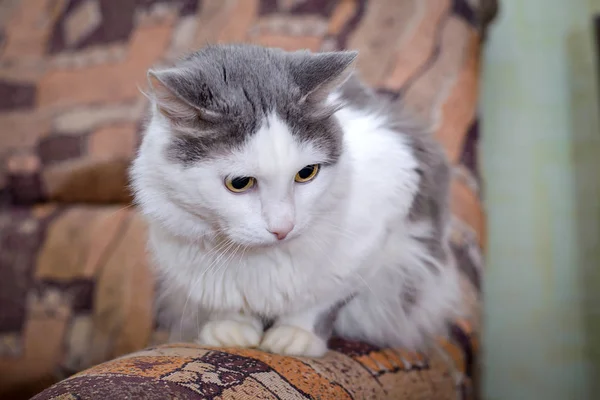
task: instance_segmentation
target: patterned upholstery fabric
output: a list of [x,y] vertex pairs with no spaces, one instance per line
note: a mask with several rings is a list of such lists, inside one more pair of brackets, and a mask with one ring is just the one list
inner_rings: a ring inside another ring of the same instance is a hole
[[333,399],[337,400],[354,399],[457,399],[469,392],[466,385],[456,387],[445,362],[436,357],[426,359],[422,356],[389,350],[379,351],[363,344],[334,341],[332,350],[324,359],[304,359],[278,356],[254,350],[226,349],[206,349],[191,345],[164,346],[136,353],[93,368],[45,391],[37,396],[35,400],[78,398],[111,399],[115,398],[154,399],[176,398],[181,399]]
[[[478,132],[476,117],[479,53],[485,25],[494,16],[494,0],[120,0],[7,0],[0,2],[0,196],[7,205],[0,209],[0,398],[27,398],[69,375],[93,367],[41,394],[38,398],[118,398],[137,393],[149,398],[359,398],[455,398],[454,388],[470,398],[476,362],[482,268],[481,248],[485,240],[484,218],[479,199],[476,148]],[[359,69],[363,78],[386,96],[400,97],[416,116],[430,123],[454,165],[452,191],[453,224],[452,246],[462,268],[464,293],[469,309],[468,319],[455,323],[451,340],[440,342],[440,352],[428,355],[376,349],[364,344],[333,340],[331,353],[322,360],[293,359],[246,350],[196,348],[190,345],[159,347],[94,367],[98,363],[166,342],[166,330],[153,307],[154,281],[145,253],[145,227],[136,210],[129,206],[126,169],[137,147],[146,103],[137,86],[144,88],[146,68],[163,64],[206,43],[246,41],[288,49],[309,48],[315,50],[352,48],[360,50]]]

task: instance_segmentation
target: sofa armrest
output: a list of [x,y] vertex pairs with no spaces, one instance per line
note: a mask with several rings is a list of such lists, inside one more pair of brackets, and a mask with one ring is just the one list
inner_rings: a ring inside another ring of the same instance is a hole
[[470,397],[471,387],[469,356],[471,343],[466,332],[457,326],[453,340],[442,344],[440,351],[429,356],[389,349],[382,350],[360,343],[334,339],[330,344],[332,350],[322,359],[297,358],[276,355],[250,349],[213,349],[188,344],[166,345],[142,351],[96,366],[59,383],[35,396],[33,400],[48,400],[70,398],[97,399],[129,398],[142,399],[163,399],[167,398],[188,399],[329,399],[333,400],[354,399],[453,399]]

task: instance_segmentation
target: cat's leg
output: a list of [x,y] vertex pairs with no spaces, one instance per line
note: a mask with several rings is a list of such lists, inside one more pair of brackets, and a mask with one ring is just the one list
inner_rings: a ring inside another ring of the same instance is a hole
[[265,334],[259,347],[266,351],[279,354],[295,356],[320,357],[324,355],[327,351],[327,342],[331,335],[333,330],[333,325],[338,311],[345,301],[332,305],[316,306],[297,313],[284,316],[276,320],[274,325]]
[[204,345],[218,347],[258,347],[263,333],[263,328],[262,321],[257,317],[241,313],[217,313],[212,315],[202,328],[197,343]]

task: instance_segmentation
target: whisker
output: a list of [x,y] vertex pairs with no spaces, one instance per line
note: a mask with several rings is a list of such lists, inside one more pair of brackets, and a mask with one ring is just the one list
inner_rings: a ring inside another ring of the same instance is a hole
[[[200,283],[201,279],[206,271],[205,269],[192,283],[191,287],[186,296],[186,301],[185,301],[180,321],[179,327],[180,333],[180,337],[182,336],[183,328],[183,320],[184,320],[188,302],[190,301],[191,294],[196,286]],[[228,242],[222,242],[204,254],[199,262],[200,264],[208,257],[218,252],[227,245]]]
[[237,245],[228,257],[223,261],[219,267],[215,272],[215,276],[224,266],[226,270],[231,261],[234,259],[237,252],[240,248],[241,246],[242,245],[238,244]]
[[376,297],[375,293],[367,282],[361,274],[357,271],[354,272],[364,284],[367,288],[373,295],[375,297]]
[[240,256],[240,261],[237,265],[237,268],[235,269],[239,270],[239,269],[242,264],[243,261],[245,265],[245,261],[244,257],[248,248],[246,245],[243,245],[242,248],[242,252]]
[[129,205],[124,206],[112,211],[112,212],[107,215],[107,218],[111,218],[113,217],[120,212],[128,209],[133,207],[134,206],[133,204],[129,204]]
[[215,269],[219,264],[220,266],[220,262],[226,255],[230,255],[228,253],[236,244],[231,240],[228,241],[228,246],[220,252],[222,253],[213,261],[209,267],[209,269],[214,276],[215,274]]

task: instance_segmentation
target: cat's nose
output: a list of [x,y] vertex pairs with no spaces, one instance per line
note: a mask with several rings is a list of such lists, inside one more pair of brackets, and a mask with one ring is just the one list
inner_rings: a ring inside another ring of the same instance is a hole
[[294,227],[294,223],[286,223],[288,224],[283,224],[279,226],[271,228],[269,230],[272,234],[276,236],[278,240],[282,240],[286,238],[288,234],[292,231]]

